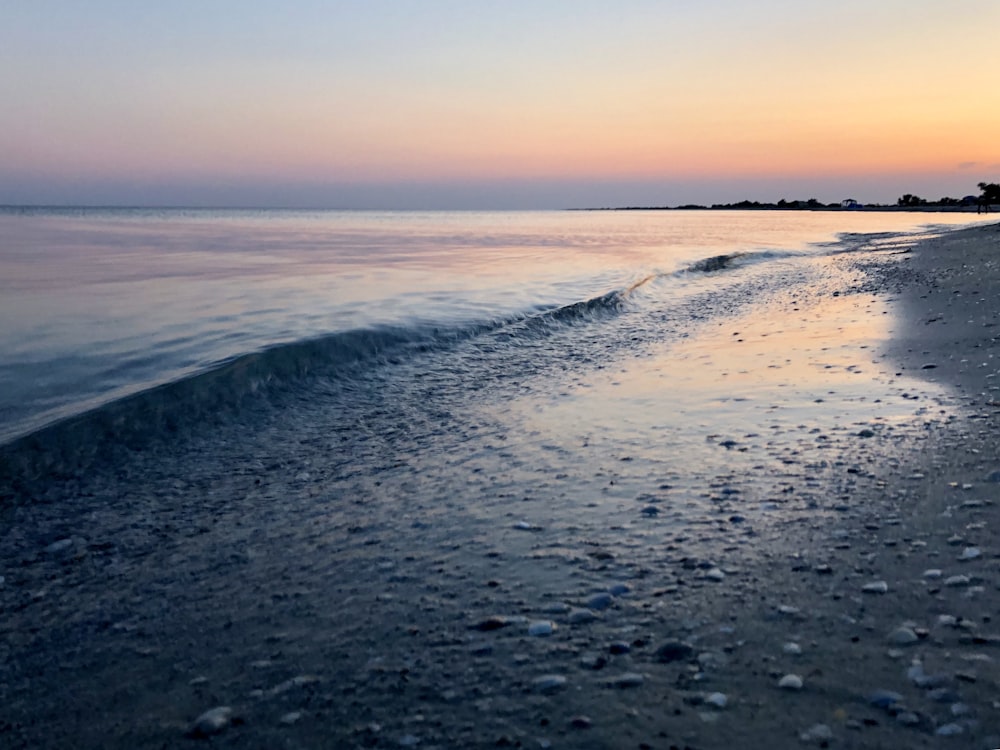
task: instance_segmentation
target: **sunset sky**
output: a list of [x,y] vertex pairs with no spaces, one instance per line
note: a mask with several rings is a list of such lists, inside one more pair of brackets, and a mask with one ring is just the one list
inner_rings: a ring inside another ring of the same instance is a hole
[[0,11],[0,203],[344,207],[351,208],[540,208],[808,198],[893,202],[905,191],[933,199],[975,193],[979,181],[1000,181],[999,2],[920,0],[698,0],[501,0],[305,0],[289,2],[211,0],[140,3],[133,0],[9,0]]

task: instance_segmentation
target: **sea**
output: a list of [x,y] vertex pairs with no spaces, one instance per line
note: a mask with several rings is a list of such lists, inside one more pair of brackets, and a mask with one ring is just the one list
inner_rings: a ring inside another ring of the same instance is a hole
[[[682,433],[694,413],[711,434],[724,431],[711,415],[727,386],[719,373],[746,369],[738,361],[720,364],[704,377],[691,379],[690,357],[704,357],[717,346],[711,337],[741,316],[778,331],[786,318],[766,301],[778,294],[818,295],[829,259],[862,252],[901,253],[915,241],[975,222],[969,214],[838,211],[583,211],[425,212],[6,207],[0,210],[0,446],[94,418],[108,440],[107,413],[133,432],[177,431],[230,412],[250,413],[273,392],[298,393],[304,400],[317,382],[342,388],[373,378],[439,381],[450,412],[474,409],[493,391],[503,401],[522,391],[531,393],[527,411],[535,421],[574,390],[593,387],[598,375],[650,358],[677,366],[660,384],[631,383],[640,413],[658,393],[672,406],[665,417]],[[881,328],[842,329],[831,340],[845,344],[886,338],[885,316],[878,315]],[[794,334],[771,337],[768,356],[796,349]],[[807,366],[795,381],[802,388],[817,371]],[[751,429],[756,416],[744,409],[737,419]]]

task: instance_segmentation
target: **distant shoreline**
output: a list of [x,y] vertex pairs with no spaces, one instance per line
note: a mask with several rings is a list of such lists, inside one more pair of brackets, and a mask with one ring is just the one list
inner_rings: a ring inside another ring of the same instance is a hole
[[585,207],[565,209],[572,211],[731,211],[735,210],[746,211],[783,211],[842,212],[848,213],[869,212],[961,213],[977,214],[977,206],[928,205],[920,206],[870,205],[848,208],[840,206],[825,205],[813,206],[779,206],[775,204],[746,205],[734,204],[716,204],[711,206],[696,205],[668,206]]

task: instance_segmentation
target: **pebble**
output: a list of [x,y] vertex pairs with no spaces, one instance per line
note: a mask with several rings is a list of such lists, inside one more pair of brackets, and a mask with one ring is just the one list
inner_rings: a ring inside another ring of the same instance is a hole
[[782,646],[782,650],[784,654],[789,655],[800,655],[802,652],[801,646],[795,642],[787,642]]
[[939,736],[953,736],[961,734],[964,731],[962,725],[955,723],[950,723],[939,726],[935,733]]
[[227,706],[218,706],[204,712],[193,722],[188,731],[189,735],[195,737],[206,737],[220,733],[232,723],[233,710]]
[[789,605],[782,605],[777,608],[779,613],[783,615],[791,616],[798,615],[800,611],[799,608]]
[[705,578],[717,582],[721,582],[726,578],[725,573],[721,569],[717,568],[713,568],[705,573]]
[[791,674],[787,674],[780,679],[777,686],[782,689],[795,691],[796,690],[801,690],[803,686],[803,680],[799,675]]
[[961,702],[957,702],[951,705],[950,710],[953,716],[965,716],[972,713],[971,707],[967,704]]
[[959,557],[959,561],[970,561],[979,558],[982,554],[980,549],[976,547],[966,547]]
[[923,577],[929,579],[940,579],[943,574],[942,570],[938,569],[928,569],[923,572]]
[[729,661],[722,653],[714,652],[703,652],[697,655],[697,661],[702,670],[707,671],[718,671],[725,667]]
[[829,726],[825,724],[815,724],[807,730],[800,734],[800,739],[805,742],[824,742],[833,739],[833,733]]
[[602,655],[589,653],[582,655],[579,662],[581,667],[591,670],[600,670],[607,664],[607,660]]
[[968,586],[971,582],[969,577],[965,575],[956,575],[948,577],[944,581],[944,585],[948,587],[955,587]]
[[623,596],[631,592],[631,588],[626,584],[622,583],[618,583],[613,585],[609,588],[609,593],[614,596],[617,597]]
[[497,615],[493,615],[471,626],[471,629],[487,632],[497,630],[506,627],[511,624],[509,619],[505,617]]
[[550,621],[536,621],[529,624],[528,631],[529,636],[538,637],[543,637],[551,635],[556,629],[556,625]]
[[877,594],[885,594],[888,590],[888,584],[884,581],[878,581],[866,584],[862,588],[862,593]]
[[693,648],[688,644],[678,641],[667,641],[658,648],[655,653],[657,660],[662,663],[668,663],[689,658],[693,652]]
[[875,691],[868,696],[868,703],[874,707],[887,709],[902,701],[902,695],[893,691],[882,689]]
[[569,611],[568,618],[570,624],[576,625],[589,623],[597,619],[597,615],[590,609],[576,608]]
[[629,653],[631,650],[631,646],[627,642],[621,641],[614,641],[609,646],[609,653],[616,655],[621,655]]
[[929,691],[927,694],[927,698],[933,702],[942,703],[954,703],[958,701],[960,697],[957,693],[950,689],[945,687],[941,687]]
[[603,592],[591,596],[586,602],[586,607],[592,610],[600,611],[609,608],[613,602],[613,596],[609,593]]
[[277,685],[268,692],[273,696],[279,695],[295,688],[317,683],[321,679],[314,675],[298,675]]
[[575,729],[589,729],[592,725],[592,721],[588,716],[582,715],[576,715],[570,719],[570,726]]
[[723,709],[727,706],[728,700],[727,696],[720,692],[715,692],[706,697],[705,703],[719,709]]
[[627,689],[641,686],[644,682],[644,675],[637,673],[625,673],[612,679],[609,684],[614,687],[621,689]]
[[919,639],[913,629],[904,626],[896,629],[890,633],[888,638],[889,642],[895,645],[900,646],[910,645],[917,642]]
[[67,550],[73,546],[74,542],[72,538],[64,538],[50,544],[43,550],[48,554],[58,554]]
[[553,693],[565,687],[567,683],[567,678],[561,675],[550,674],[538,677],[533,682],[533,688],[537,691],[543,693]]
[[302,713],[298,711],[293,711],[285,714],[280,717],[279,721],[280,725],[289,726],[296,724],[302,717]]

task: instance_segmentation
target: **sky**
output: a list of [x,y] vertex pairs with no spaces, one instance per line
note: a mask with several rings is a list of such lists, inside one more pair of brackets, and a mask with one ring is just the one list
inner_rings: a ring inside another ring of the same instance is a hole
[[1000,98],[995,91],[1000,59],[1000,2],[921,0],[492,0],[299,0],[295,2],[209,0],[142,3],[129,0],[6,0],[0,8],[0,204],[251,206],[406,209],[487,209],[682,204],[802,198],[892,203],[905,192],[932,199],[977,193],[977,182],[1000,182]]

